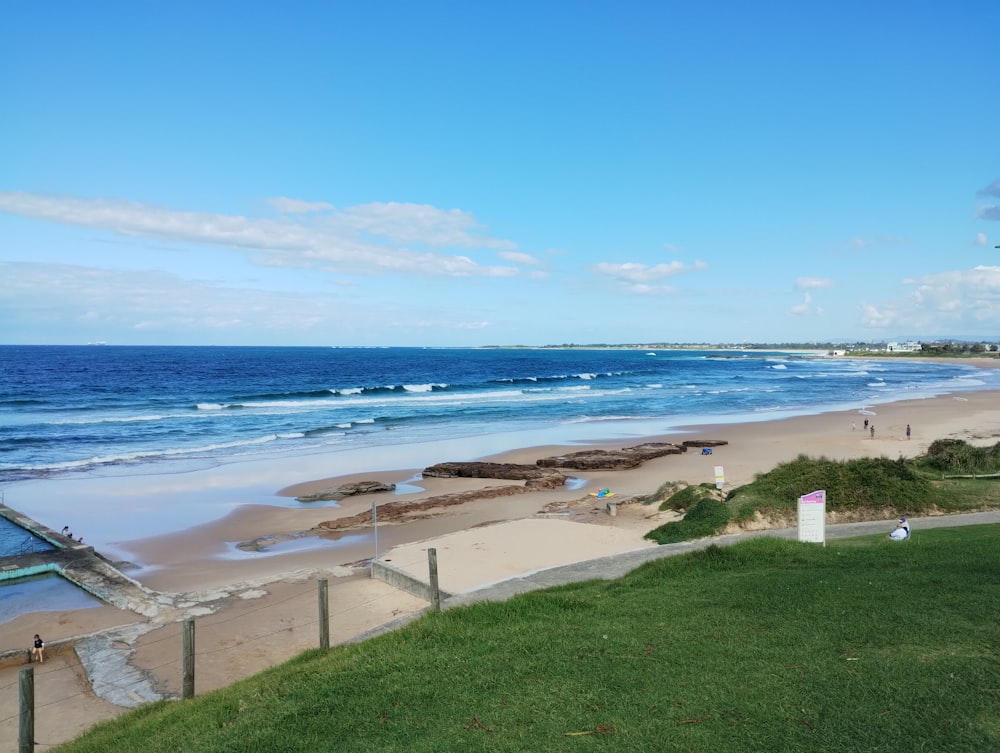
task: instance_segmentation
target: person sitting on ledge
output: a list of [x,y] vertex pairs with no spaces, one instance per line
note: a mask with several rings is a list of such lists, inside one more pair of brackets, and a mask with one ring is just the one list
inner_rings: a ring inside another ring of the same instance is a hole
[[44,652],[45,644],[38,634],[35,634],[31,651],[31,654],[29,658],[29,662],[33,660],[43,664],[44,660]]

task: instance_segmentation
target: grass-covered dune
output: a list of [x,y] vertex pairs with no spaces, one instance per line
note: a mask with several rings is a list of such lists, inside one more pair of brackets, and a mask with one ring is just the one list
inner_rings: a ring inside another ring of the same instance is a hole
[[312,652],[247,680],[189,701],[158,702],[103,724],[57,750],[61,753],[223,753],[550,751],[704,751],[742,753],[757,751],[1000,751],[1000,525],[918,531],[912,540],[896,544],[882,536],[830,541],[827,547],[766,538],[652,562],[618,580],[586,582],[426,616],[404,628],[359,644]]
[[764,519],[776,524],[795,525],[798,497],[817,490],[825,490],[827,516],[836,521],[867,520],[925,513],[947,513],[994,509],[1000,505],[1000,443],[990,447],[974,447],[961,440],[948,439],[934,441],[924,455],[912,459],[866,458],[839,461],[802,455],[765,473],[758,474],[753,482],[732,490],[723,498],[708,484],[674,490],[678,485],[666,484],[649,502],[659,501],[661,509],[683,510],[686,514],[682,520],[665,524],[647,534],[647,538],[663,544],[709,536],[721,531],[732,522],[738,525],[754,519]]

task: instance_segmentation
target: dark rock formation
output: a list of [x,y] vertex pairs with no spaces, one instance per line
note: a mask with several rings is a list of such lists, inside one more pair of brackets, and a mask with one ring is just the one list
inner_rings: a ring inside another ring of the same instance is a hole
[[579,470],[625,470],[635,468],[652,459],[666,455],[683,453],[687,451],[688,442],[681,444],[652,442],[614,450],[590,449],[553,457],[539,459],[536,464],[542,467],[569,468]]
[[297,497],[297,502],[309,502],[339,500],[345,497],[383,492],[390,492],[395,490],[395,484],[388,484],[377,481],[362,481],[360,482],[350,483]]
[[565,484],[566,477],[562,473],[537,466],[507,463],[475,462],[445,462],[423,469],[423,477],[452,478],[482,478],[525,481],[527,487],[534,489],[545,488],[556,488]]
[[[394,522],[404,519],[410,520],[444,513],[441,509],[474,501],[515,495],[538,490],[526,486],[510,485],[509,486],[491,487],[430,497],[422,500],[393,502],[379,505],[377,515],[380,523]],[[372,522],[372,514],[369,509],[356,515],[322,522],[314,529],[316,533],[370,526]]]
[[[423,476],[441,478],[482,478],[524,481],[524,484],[490,487],[430,497],[421,500],[388,502],[378,507],[378,520],[383,523],[443,514],[445,508],[473,501],[514,495],[563,486],[567,477],[555,468],[570,468],[584,470],[623,470],[637,467],[646,461],[666,455],[685,453],[689,447],[712,447],[728,444],[726,440],[686,440],[682,444],[666,443],[646,443],[617,450],[589,450],[538,460],[535,465],[483,462],[444,462],[424,469]],[[335,531],[372,525],[372,512],[367,510],[356,515],[323,522],[310,532],[317,535]],[[619,502],[642,501],[640,497]]]

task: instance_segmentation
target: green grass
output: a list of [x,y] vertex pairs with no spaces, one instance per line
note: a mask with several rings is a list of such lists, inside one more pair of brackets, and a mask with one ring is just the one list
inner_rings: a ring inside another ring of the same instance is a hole
[[760,539],[653,562],[621,579],[577,584],[430,615],[398,631],[358,644],[311,652],[248,680],[189,701],[155,703],[96,727],[76,741],[55,749],[61,753],[179,753],[256,753],[504,751],[712,751],[716,753],[802,751],[1000,751],[1000,568],[999,525],[919,531],[910,542],[894,543],[881,536],[833,541],[826,547],[774,539]]
[[914,469],[908,461],[884,458],[862,458],[845,461],[836,461],[823,458],[815,459],[802,455],[794,460],[780,465],[768,473],[758,475],[754,482],[734,490],[727,496],[727,501],[742,504],[751,503],[759,509],[774,508],[794,509],[800,496],[819,489],[826,490],[828,509],[841,511],[875,509],[905,504],[911,513],[932,507],[936,502],[935,487],[932,481]]
[[934,440],[923,457],[917,459],[917,465],[930,471],[944,474],[977,473],[982,474],[997,473],[1000,469],[1000,443],[987,447],[972,446],[962,440],[951,439]]
[[720,494],[713,484],[704,483],[697,485],[687,485],[672,483],[668,488],[666,484],[656,491],[659,501],[659,510],[663,511],[668,510],[679,511],[692,509],[700,500],[708,498],[719,500]]
[[731,516],[726,505],[717,499],[702,496],[687,512],[682,520],[666,523],[649,532],[645,537],[660,544],[666,544],[706,537],[712,535],[725,526]]
[[660,509],[688,510],[683,520],[667,523],[647,534],[646,538],[662,544],[709,536],[719,532],[731,521],[743,521],[759,515],[774,520],[794,519],[798,497],[817,490],[826,490],[826,512],[845,514],[857,520],[935,512],[965,512],[1000,507],[1000,478],[951,478],[956,475],[997,473],[1000,468],[1000,443],[990,447],[974,447],[961,440],[948,439],[932,442],[926,454],[913,459],[865,458],[839,461],[802,455],[765,473],[758,474],[753,482],[729,491],[722,508],[697,501],[713,494],[707,484],[679,489],[675,487],[663,488],[669,495],[660,502]]

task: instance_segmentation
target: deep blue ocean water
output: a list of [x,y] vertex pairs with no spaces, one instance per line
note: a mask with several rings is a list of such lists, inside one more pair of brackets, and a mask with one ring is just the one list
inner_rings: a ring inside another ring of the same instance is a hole
[[959,364],[914,362],[903,359],[863,360],[773,352],[658,350],[460,349],[288,347],[0,346],[0,483],[104,471],[153,472],[161,464],[183,462],[195,468],[263,456],[377,448],[530,429],[550,430],[558,440],[599,439],[623,433],[656,434],[680,425],[754,420],[870,406],[890,401],[997,387],[998,372]]

